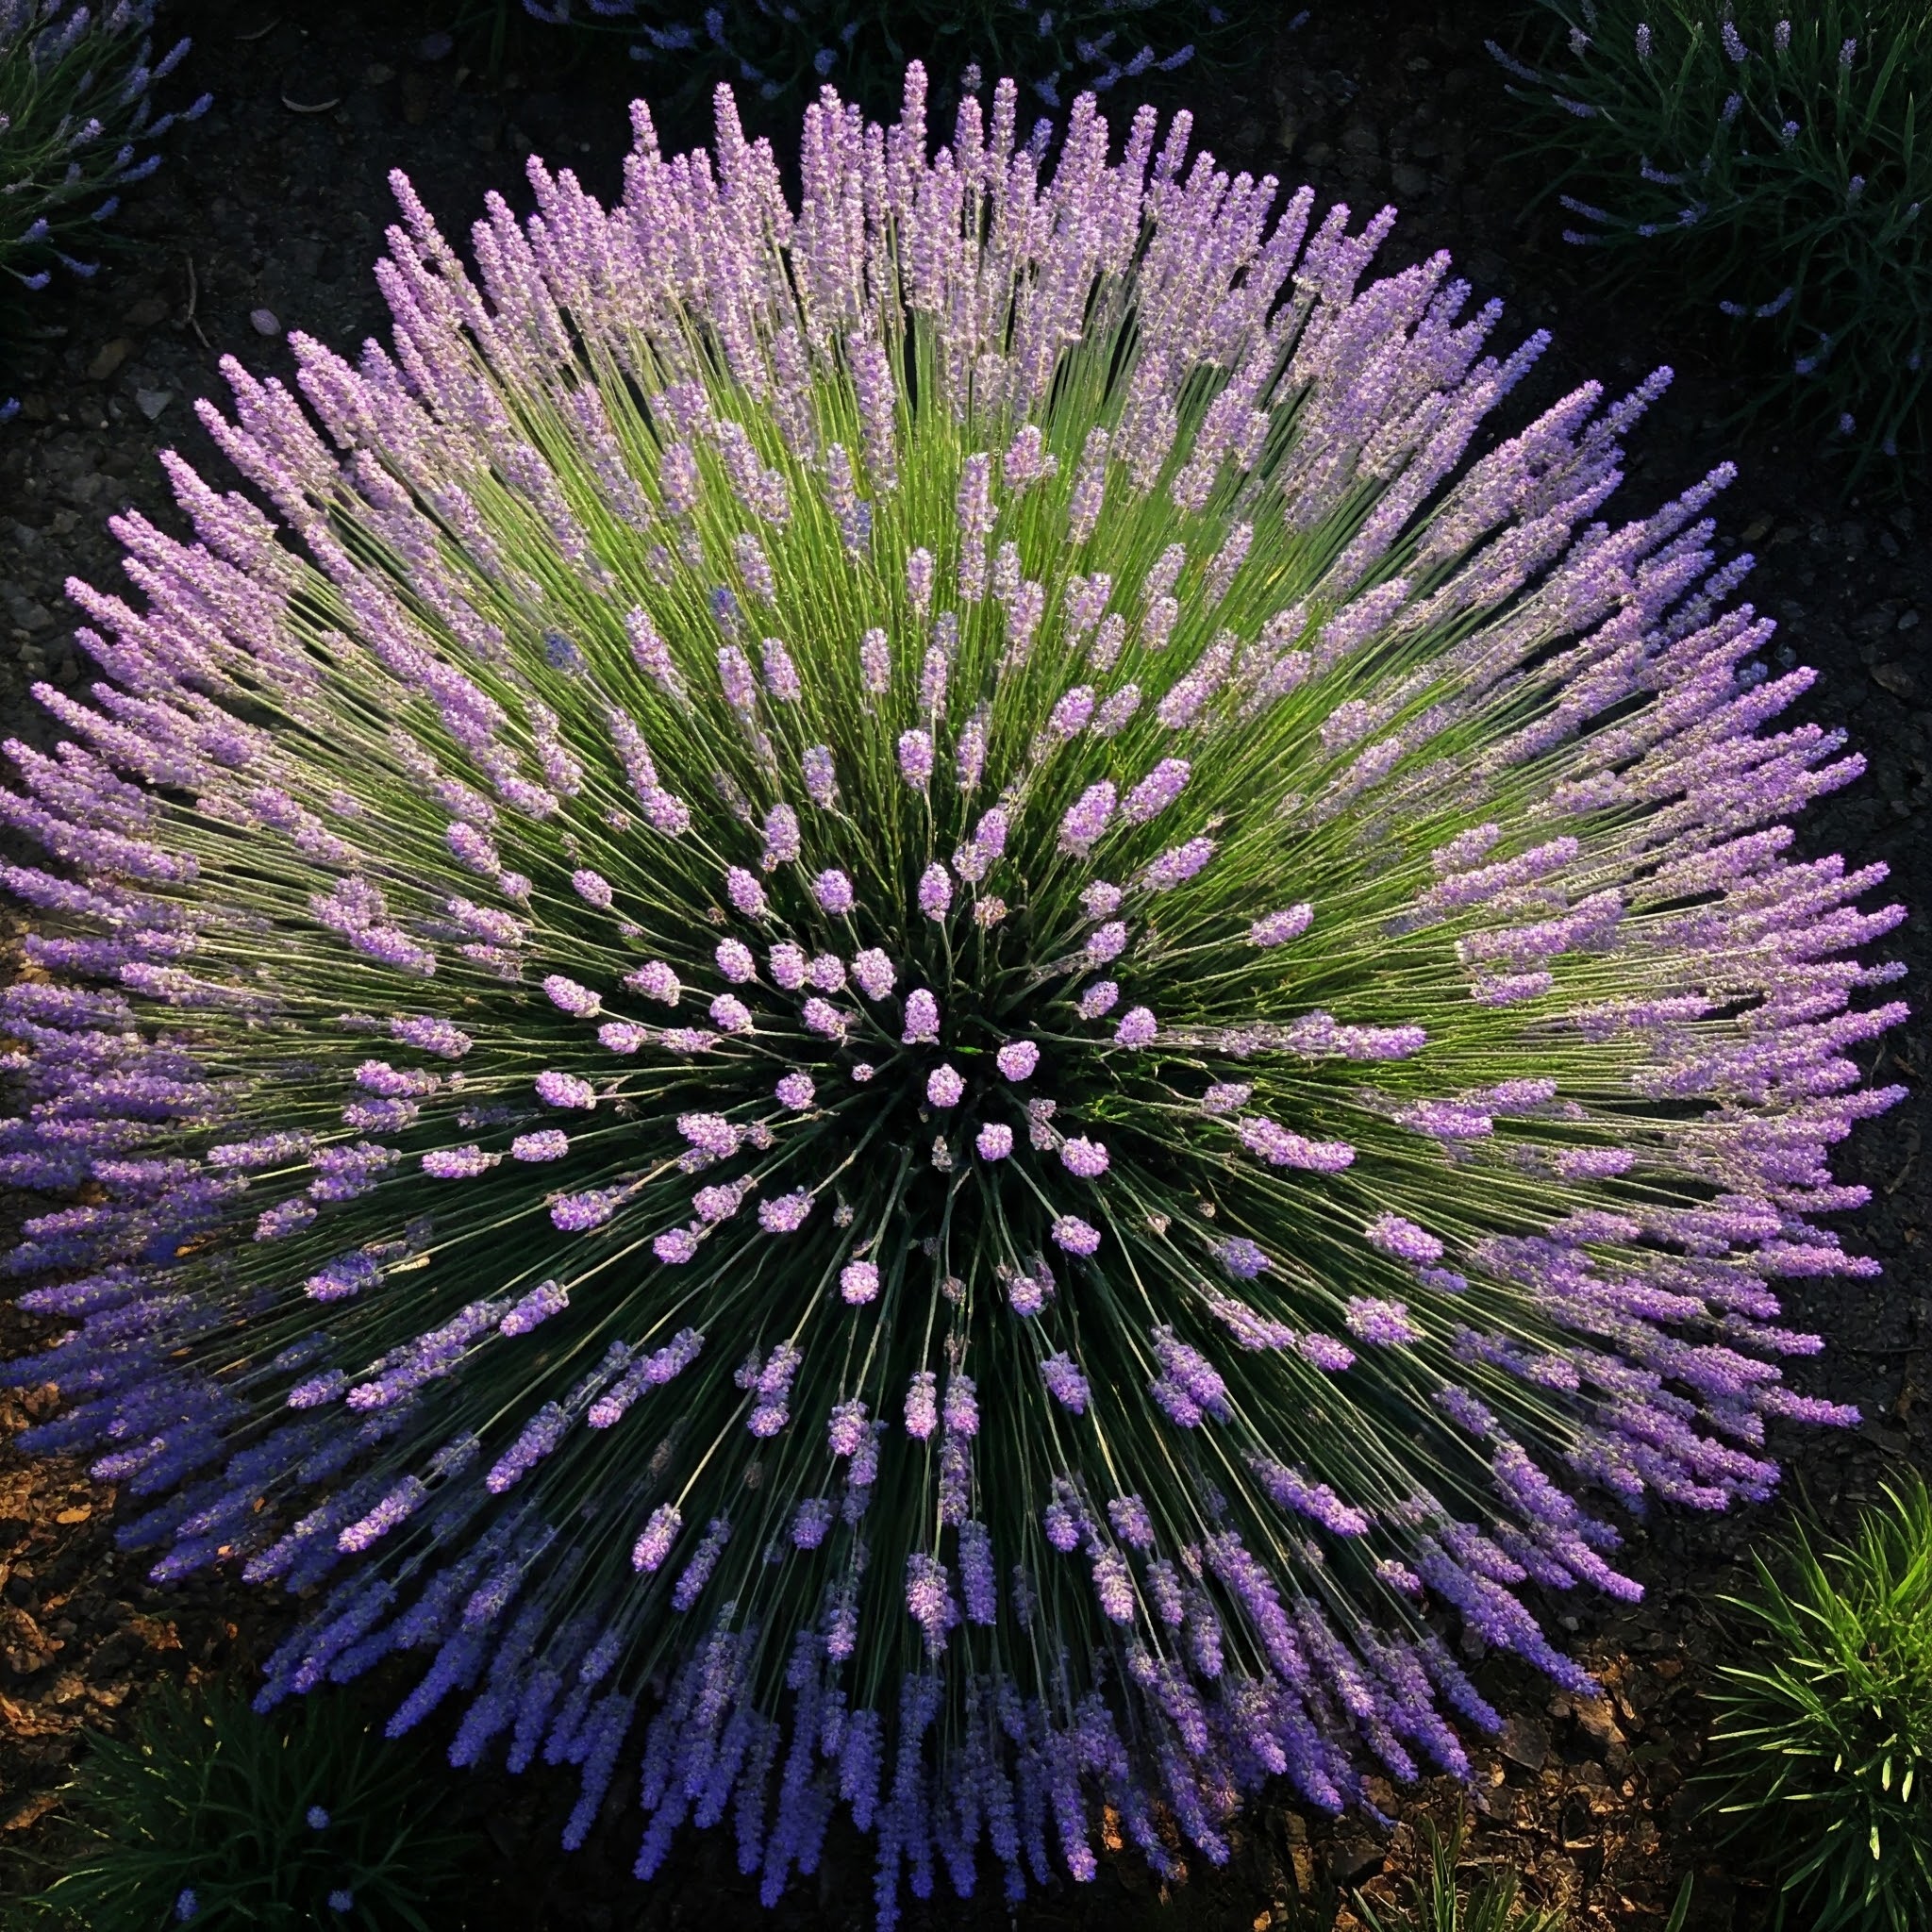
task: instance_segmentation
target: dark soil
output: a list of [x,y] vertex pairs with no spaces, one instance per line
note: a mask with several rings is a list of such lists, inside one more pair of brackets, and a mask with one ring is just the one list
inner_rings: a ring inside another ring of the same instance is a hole
[[[626,141],[624,44],[524,31],[494,80],[424,44],[448,20],[408,5],[251,6],[210,0],[174,8],[197,43],[189,77],[219,101],[123,213],[124,252],[94,282],[38,299],[25,364],[7,381],[25,408],[0,439],[0,724],[20,736],[44,736],[27,686],[82,681],[61,588],[71,574],[111,588],[119,578],[106,516],[128,504],[173,521],[155,452],[176,445],[213,476],[225,467],[192,413],[196,398],[221,395],[220,358],[286,374],[291,327],[350,348],[383,322],[370,271],[391,207],[384,175],[402,166],[452,234],[463,234],[491,187],[520,200],[522,158],[533,148],[611,193]],[[1746,592],[1784,626],[1776,656],[1819,667],[1808,714],[1847,728],[1871,763],[1865,782],[1825,801],[1801,831],[1811,847],[1890,863],[1894,891],[1923,915],[1890,942],[1914,967],[1904,994],[1924,1008],[1932,677],[1916,627],[1932,610],[1932,567],[1919,539],[1932,504],[1921,476],[1904,500],[1844,501],[1818,458],[1764,422],[1747,436],[1719,433],[1749,389],[1640,299],[1607,296],[1531,200],[1539,170],[1508,157],[1513,111],[1481,42],[1509,29],[1512,0],[1329,0],[1303,30],[1265,29],[1238,71],[1191,78],[1203,136],[1224,161],[1303,180],[1365,212],[1391,198],[1405,212],[1384,266],[1447,246],[1479,291],[1508,299],[1507,339],[1541,325],[1557,335],[1525,408],[1592,375],[1624,387],[1661,360],[1677,367],[1678,386],[1635,437],[1627,514],[1733,457],[1741,475],[1721,506],[1727,533],[1761,558]],[[1634,1611],[1586,1597],[1551,1613],[1604,1680],[1606,1696],[1585,1705],[1489,1661],[1489,1690],[1519,1715],[1499,1745],[1477,1750],[1471,1855],[1521,1872],[1528,1896],[1571,1907],[1577,1928],[1660,1924],[1684,1874],[1697,1874],[1691,1932],[1753,1932],[1771,1894],[1700,1813],[1696,1785],[1712,1664],[1737,1652],[1720,1604],[1789,1520],[1783,1505],[1715,1523],[1663,1514],[1638,1539],[1631,1564],[1648,1592]],[[114,1725],[156,1677],[248,1669],[290,1607],[208,1580],[162,1592],[111,1548],[112,1492],[71,1464],[0,1455],[0,1850],[5,1891],[34,1882],[60,1854],[58,1790],[88,1724]],[[1790,1491],[1832,1528],[1844,1527],[1899,1461],[1932,1462],[1932,1281],[1928,1281],[1921,1030],[1910,1026],[1876,1050],[1874,1074],[1911,1081],[1915,1097],[1854,1140],[1840,1169],[1875,1194],[1850,1238],[1887,1264],[1880,1279],[1792,1285],[1790,1320],[1828,1334],[1830,1353],[1795,1370],[1801,1386],[1862,1408],[1858,1429],[1785,1433]],[[475,1890],[451,1922],[556,1932],[763,1922],[720,1833],[691,1841],[651,1888],[630,1878],[637,1817],[623,1771],[592,1844],[573,1857],[554,1849],[575,1782],[452,1775],[449,1801],[476,1824]],[[1381,1800],[1406,1823],[1388,1840],[1357,1824],[1309,1824],[1280,1803],[1257,1809],[1225,1871],[1196,1867],[1170,1894],[1129,1857],[1108,1861],[1091,1891],[1062,1886],[1018,1914],[1023,1925],[1290,1926],[1337,1883],[1391,1896],[1416,1862],[1415,1822],[1451,1819],[1465,1797],[1445,1784]],[[785,1927],[853,1927],[870,1922],[870,1861],[857,1841],[834,1840],[817,1882],[794,1887],[774,1918]],[[1004,1922],[996,1888],[975,1907],[912,1907],[911,1926]],[[50,1327],[0,1305],[0,1356],[25,1350]],[[52,1398],[0,1398],[0,1430],[10,1436]]]

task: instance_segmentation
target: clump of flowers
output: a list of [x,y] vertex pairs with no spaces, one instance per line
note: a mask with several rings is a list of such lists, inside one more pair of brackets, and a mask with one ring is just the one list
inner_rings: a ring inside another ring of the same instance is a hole
[[1901,915],[1857,908],[1884,869],[1790,858],[1786,816],[1860,769],[1833,731],[1764,728],[1808,681],[1762,671],[1769,623],[1732,607],[1704,511],[1727,470],[1636,523],[1593,521],[1664,371],[1613,406],[1588,384],[1472,461],[1470,444],[1544,345],[1496,356],[1443,256],[1363,286],[1387,229],[1189,156],[1190,120],[1137,115],[1117,158],[1091,97],[1076,104],[1055,158],[1018,142],[1011,84],[931,149],[918,67],[890,128],[828,96],[806,117],[801,208],[721,92],[716,152],[664,158],[642,105],[618,207],[536,165],[528,225],[492,202],[470,278],[405,181],[380,278],[396,327],[355,367],[296,337],[302,397],[228,365],[237,416],[203,420],[277,516],[166,459],[197,541],[119,520],[142,609],[78,583],[95,702],[39,690],[74,739],[53,758],[13,745],[25,788],[3,810],[63,864],[0,874],[47,919],[6,1003],[31,1103],[0,1135],[7,1180],[84,1194],[31,1221],[8,1265],[75,1332],[14,1372],[65,1396],[26,1445],[90,1453],[160,1580],[218,1564],[320,1598],[269,1664],[263,1707],[407,1651],[425,1660],[391,1732],[453,1707],[452,1759],[580,1764],[579,1841],[637,1730],[648,1876],[683,1824],[729,1825],[768,1899],[814,1864],[836,1806],[877,1836],[880,1918],[991,1850],[1013,1896],[1058,1866],[1087,1878],[1100,1806],[1165,1871],[1174,1828],[1215,1859],[1239,1799],[1274,1774],[1326,1810],[1358,1800],[1366,1770],[1466,1769],[1455,1721],[1500,1722],[1457,1661],[1457,1630],[1584,1687],[1515,1592],[1526,1581],[1634,1596],[1607,1511],[1765,1497],[1768,1421],[1851,1419],[1780,1381],[1779,1358],[1822,1345],[1777,1324],[1782,1278],[1870,1273],[1812,1218],[1857,1204],[1827,1150],[1897,1091],[1862,1089],[1849,1052],[1901,1013],[1853,1000],[1894,973],[1850,957]]
[[1932,289],[1932,160],[1914,136],[1916,104],[1932,85],[1932,51],[1921,5],[1828,0],[1796,10],[1773,0],[1539,0],[1549,31],[1528,65],[1491,44],[1516,82],[1509,90],[1532,110],[1531,134],[1569,212],[1565,241],[1603,251],[1606,268],[1661,294],[1706,338],[1757,352],[1770,375],[1751,407],[1774,406],[1852,457],[1855,476],[1877,458],[1918,457],[1926,449]]
[[205,94],[181,113],[154,113],[154,88],[173,72],[191,49],[184,37],[157,60],[150,37],[156,0],[117,0],[108,11],[66,0],[0,0],[0,271],[26,289],[45,287],[58,266],[86,277],[97,271],[86,238],[116,211],[122,190],[154,173],[161,158],[151,146],[178,120],[199,119],[212,101]]

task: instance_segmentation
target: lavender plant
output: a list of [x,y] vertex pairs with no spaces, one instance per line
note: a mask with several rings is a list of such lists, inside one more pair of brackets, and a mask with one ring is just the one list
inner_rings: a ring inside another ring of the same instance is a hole
[[1518,83],[1508,90],[1532,108],[1536,151],[1555,164],[1550,184],[1574,220],[1564,240],[1604,251],[1607,269],[1664,293],[1704,335],[1759,356],[1771,374],[1751,407],[1778,407],[1826,441],[1849,448],[1856,475],[1874,460],[1925,451],[1932,255],[1920,209],[1932,196],[1932,167],[1917,130],[1917,104],[1932,82],[1932,46],[1923,0],[1828,1],[1795,12],[1771,0],[1539,0],[1546,33],[1528,65],[1491,44]]
[[1104,93],[1117,85],[1185,66],[1206,46],[1230,47],[1242,8],[1208,0],[1166,0],[1155,18],[1157,0],[1072,0],[1049,7],[1018,0],[810,0],[810,4],[772,7],[759,0],[688,6],[676,0],[522,0],[524,13],[546,24],[618,29],[633,35],[630,55],[682,96],[720,80],[751,88],[762,101],[809,101],[827,81],[862,102],[890,97],[909,57],[918,58],[947,94],[956,80],[976,92],[982,73],[1013,75],[1041,104],[1056,110],[1082,88]]
[[1749,559],[1715,568],[1707,508],[1729,470],[1620,528],[1592,520],[1665,371],[1613,406],[1587,384],[1473,460],[1470,446],[1545,344],[1496,356],[1443,256],[1362,286],[1388,228],[1190,158],[1191,122],[1137,114],[1118,159],[1089,96],[1058,148],[1019,144],[1011,83],[930,152],[920,68],[891,128],[827,96],[806,116],[800,208],[721,91],[716,151],[665,159],[642,105],[618,207],[536,164],[528,225],[492,199],[469,276],[406,182],[379,278],[396,325],[356,366],[297,336],[300,395],[227,364],[237,415],[203,421],[276,515],[164,458],[196,541],[119,519],[142,609],[77,582],[94,702],[38,689],[72,738],[0,806],[62,864],[0,874],[45,920],[6,1000],[30,1104],[4,1131],[6,1179],[85,1195],[31,1220],[9,1261],[28,1307],[79,1325],[12,1373],[66,1398],[25,1446],[91,1454],[160,1581],[218,1565],[317,1599],[268,1664],[263,1707],[408,1651],[425,1662],[391,1731],[451,1709],[451,1759],[580,1764],[579,1842],[638,1730],[647,1877],[682,1824],[730,1825],[768,1900],[814,1864],[836,1806],[877,1836],[879,1918],[992,1853],[1008,1887],[1092,1872],[1100,1805],[1163,1872],[1183,1840],[1219,1859],[1239,1800],[1274,1774],[1324,1810],[1360,1800],[1365,1770],[1466,1769],[1455,1720],[1498,1724],[1456,1652],[1492,1644],[1585,1689],[1516,1591],[1585,1586],[1633,1599],[1610,1511],[1722,1507],[1772,1491],[1767,1423],[1853,1418],[1780,1380],[1779,1358],[1823,1345],[1777,1323],[1781,1279],[1872,1273],[1812,1218],[1857,1205],[1827,1150],[1898,1091],[1863,1089],[1848,1054],[1903,1010],[1852,1001],[1895,971],[1850,957],[1901,916],[1857,908],[1885,868],[1789,858],[1786,816],[1861,768],[1831,730],[1762,730],[1808,683],[1762,672],[1770,623],[1726,602]]
[[191,42],[183,37],[158,60],[151,58],[155,0],[117,0],[110,12],[61,0],[0,0],[0,271],[28,290],[46,286],[57,266],[91,277],[99,264],[70,252],[116,211],[122,189],[149,175],[159,164],[159,153],[140,148],[160,139],[177,120],[196,120],[212,101],[204,94],[183,112],[155,115],[153,90],[186,58]]

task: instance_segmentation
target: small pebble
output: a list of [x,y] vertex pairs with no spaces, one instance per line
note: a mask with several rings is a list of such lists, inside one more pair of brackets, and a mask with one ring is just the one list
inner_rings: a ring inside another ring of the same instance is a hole
[[151,423],[156,422],[173,400],[173,391],[140,388],[135,391],[135,402],[142,415]]
[[256,332],[264,337],[271,338],[280,335],[282,326],[278,318],[273,311],[265,308],[258,308],[251,311],[249,321]]
[[425,36],[418,45],[418,58],[426,62],[438,61],[448,56],[454,45],[453,38],[448,32],[438,31]]

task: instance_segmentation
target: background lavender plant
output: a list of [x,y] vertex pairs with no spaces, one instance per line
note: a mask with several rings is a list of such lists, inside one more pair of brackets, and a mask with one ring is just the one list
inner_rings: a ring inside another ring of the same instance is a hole
[[1023,146],[1010,83],[930,154],[918,68],[891,129],[829,100],[808,113],[800,209],[723,97],[716,154],[663,159],[643,108],[617,208],[537,166],[527,227],[492,203],[471,281],[408,187],[380,277],[397,329],[356,367],[297,337],[303,397],[229,366],[238,417],[204,420],[285,527],[167,458],[196,543],[120,519],[144,610],[81,585],[96,705],[41,690],[75,739],[57,758],[13,747],[27,788],[4,811],[64,864],[0,873],[46,920],[7,1011],[32,1058],[5,1176],[87,1196],[33,1220],[9,1264],[75,1332],[15,1372],[68,1398],[27,1445],[91,1452],[163,1580],[213,1564],[323,1595],[270,1664],[264,1707],[409,1649],[430,1655],[391,1731],[453,1705],[452,1758],[580,1764],[579,1840],[639,1724],[647,1876],[683,1823],[724,1824],[770,1898],[814,1864],[835,1805],[878,1834],[880,1916],[991,1847],[1008,1884],[1091,1871],[1096,1802],[1165,1870],[1162,1810],[1211,1858],[1240,1796],[1274,1773],[1326,1809],[1358,1799],[1364,1768],[1464,1767],[1451,1716],[1498,1723],[1452,1654],[1456,1630],[1585,1687],[1514,1592],[1525,1581],[1632,1594],[1607,1510],[1767,1495],[1766,1420],[1849,1420],[1779,1380],[1778,1279],[1872,1272],[1810,1220],[1862,1198],[1830,1180],[1827,1149],[1897,1091],[1861,1090],[1847,1050],[1900,1016],[1852,998],[1893,974],[1847,957],[1900,916],[1857,908],[1884,869],[1788,860],[1784,817],[1859,768],[1817,726],[1759,734],[1808,680],[1767,677],[1702,513],[1728,472],[1620,529],[1592,520],[1665,371],[1612,407],[1589,384],[1472,461],[1470,444],[1544,345],[1495,357],[1442,257],[1362,288],[1387,228],[1218,171],[1143,112],[1115,159],[1092,106]]
[[548,24],[619,30],[630,37],[630,55],[667,99],[704,98],[718,80],[742,88],[758,101],[802,108],[828,82],[869,109],[892,99],[908,58],[921,59],[942,99],[980,88],[980,74],[1015,75],[1033,107],[1058,110],[1084,88],[1099,93],[1185,66],[1198,55],[1231,52],[1253,13],[1238,0],[1070,0],[1065,6],[1013,0],[820,0],[780,7],[746,0],[688,5],[675,0],[521,0],[525,15]]
[[152,174],[161,158],[152,147],[177,119],[197,119],[211,100],[205,94],[181,113],[155,113],[153,89],[183,60],[192,43],[184,37],[156,60],[150,38],[156,0],[116,0],[110,10],[57,0],[0,0],[0,271],[8,284],[34,290],[46,286],[58,267],[86,277],[95,274],[94,235],[119,206],[120,190]]
[[1600,252],[1606,272],[1634,278],[1678,309],[1700,340],[1726,343],[1767,374],[1754,406],[1787,411],[1808,431],[1849,451],[1855,477],[1875,458],[1922,458],[1927,447],[1927,359],[1932,357],[1932,241],[1921,209],[1932,197],[1932,161],[1918,128],[1918,103],[1932,92],[1932,36],[1921,0],[1830,1],[1799,9],[1764,0],[1539,0],[1540,25],[1520,60],[1491,45],[1516,81],[1508,91],[1532,109],[1528,131],[1571,219],[1564,240]]

